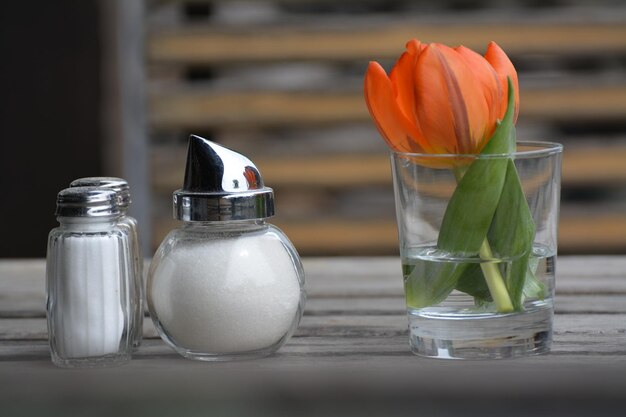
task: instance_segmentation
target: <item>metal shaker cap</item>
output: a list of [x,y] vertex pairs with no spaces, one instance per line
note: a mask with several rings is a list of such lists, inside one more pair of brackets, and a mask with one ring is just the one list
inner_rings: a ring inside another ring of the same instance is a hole
[[191,135],[189,141],[185,175],[183,187],[173,193],[174,219],[186,221],[219,221],[261,219],[274,215],[274,203],[273,190],[265,186],[259,171],[249,158],[196,135]]
[[113,177],[87,177],[83,178],[77,179],[70,183],[70,187],[98,187],[113,190],[118,194],[118,206],[122,209],[128,208],[132,202],[131,197],[130,188],[127,181],[121,178]]
[[63,217],[108,217],[120,215],[119,205],[117,204],[118,198],[116,191],[93,187],[72,187],[63,190],[58,193],[57,198],[56,216]]

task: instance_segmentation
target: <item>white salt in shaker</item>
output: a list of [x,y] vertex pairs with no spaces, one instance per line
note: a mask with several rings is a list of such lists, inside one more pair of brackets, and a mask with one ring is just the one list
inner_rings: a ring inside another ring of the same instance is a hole
[[265,356],[273,353],[286,342],[297,326],[301,317],[305,301],[303,268],[295,248],[279,229],[264,220],[274,214],[273,190],[265,186],[258,170],[252,162],[244,156],[192,134],[189,141],[184,187],[173,193],[174,218],[184,221],[182,226],[169,233],[154,256],[148,276],[147,293],[149,311],[157,329],[164,341],[186,358],[202,360],[225,360]]
[[111,177],[86,177],[72,181],[69,187],[97,187],[111,190],[116,192],[117,196],[117,204],[121,214],[119,220],[120,225],[127,227],[129,231],[131,254],[131,259],[133,263],[131,283],[135,284],[131,287],[131,296],[135,308],[130,325],[130,330],[133,350],[137,350],[141,344],[143,333],[144,302],[143,261],[139,239],[137,223],[136,219],[128,215],[128,210],[131,203],[131,197],[130,188],[127,181],[121,178]]
[[100,366],[125,363],[130,359],[131,345],[129,327],[134,308],[131,296],[132,290],[132,267],[129,230],[119,224],[120,213],[115,192],[92,187],[77,187],[63,190],[58,194],[56,213],[60,226],[49,233],[46,274],[47,278],[47,312],[49,339],[53,362],[58,366],[65,367]]

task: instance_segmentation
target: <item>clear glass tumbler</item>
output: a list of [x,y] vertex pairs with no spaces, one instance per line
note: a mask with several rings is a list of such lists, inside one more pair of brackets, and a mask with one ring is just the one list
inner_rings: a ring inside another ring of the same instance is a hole
[[[562,146],[554,143],[534,142],[519,142],[516,153],[501,155],[443,155],[391,153],[400,250],[409,325],[411,351],[420,356],[463,359],[506,358],[549,352],[552,338],[553,304],[560,188]],[[483,200],[484,190],[472,189],[469,181],[459,190],[461,182],[473,164],[482,164],[484,175],[495,175],[506,172],[500,194],[488,193],[488,197],[498,201],[496,210]],[[451,240],[462,248],[464,240],[476,240],[476,229],[488,231],[479,240],[480,249],[456,251],[445,250]],[[449,224],[464,226],[442,231]]]

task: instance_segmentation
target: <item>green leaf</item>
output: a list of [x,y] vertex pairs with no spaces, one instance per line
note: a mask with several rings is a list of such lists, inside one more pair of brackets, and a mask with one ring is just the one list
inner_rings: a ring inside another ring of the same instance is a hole
[[488,238],[493,252],[496,257],[502,259],[515,258],[512,262],[506,285],[514,307],[517,311],[522,308],[523,290],[527,273],[529,259],[535,234],[535,228],[532,215],[523,192],[520,180],[513,160],[509,158],[503,189],[499,203],[495,212],[492,224],[488,234]]
[[404,282],[407,307],[417,308],[421,308],[434,305],[444,301],[455,287],[461,275],[468,265],[451,262],[442,262],[420,261],[414,265],[404,267]]
[[523,291],[523,295],[522,304],[525,298],[537,299],[542,300],[546,297],[546,288],[545,284],[536,278],[536,273],[538,266],[539,262],[538,258],[531,256],[529,259]]
[[525,285],[529,259],[529,255],[525,255],[513,261],[510,268],[509,278],[506,283],[509,294],[515,310],[518,311],[523,311],[523,290]]
[[[476,159],[465,172],[448,204],[441,226],[437,244],[438,248],[453,253],[461,253],[469,255],[478,253],[490,227],[496,208],[499,203],[505,179],[508,164],[506,159],[500,158],[488,159]],[[514,94],[509,94],[508,108],[504,118],[495,131],[492,137],[482,150],[481,155],[498,154],[508,154],[515,150],[515,136],[513,124],[514,104]],[[509,91],[514,91],[509,79]]]
[[506,170],[506,160],[498,159],[477,159],[471,165],[459,183],[448,204],[443,220],[438,239],[437,248],[455,254],[463,254],[469,256],[477,254],[487,234],[501,194]]
[[484,278],[482,270],[479,263],[472,263],[474,264],[469,264],[460,277],[455,288],[458,290],[474,297],[476,301],[481,303],[494,301]]
[[503,189],[499,203],[495,212],[493,220],[488,236],[494,255],[499,258],[521,257],[530,253],[531,245],[534,238],[535,230],[533,219],[522,188],[513,160],[509,159]]

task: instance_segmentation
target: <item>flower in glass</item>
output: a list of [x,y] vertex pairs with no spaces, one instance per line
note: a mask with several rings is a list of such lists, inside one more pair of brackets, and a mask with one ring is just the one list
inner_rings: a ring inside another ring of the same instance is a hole
[[[397,151],[436,154],[478,154],[493,135],[498,121],[503,119],[507,106],[508,88],[507,77],[512,80],[514,91],[518,91],[517,73],[508,57],[494,41],[490,43],[484,56],[462,46],[452,48],[442,44],[424,44],[412,39],[406,45],[406,51],[400,57],[388,76],[378,62],[370,62],[366,73],[364,85],[365,99],[370,113],[378,129],[391,148]],[[519,107],[519,96],[515,92],[515,122]]]

